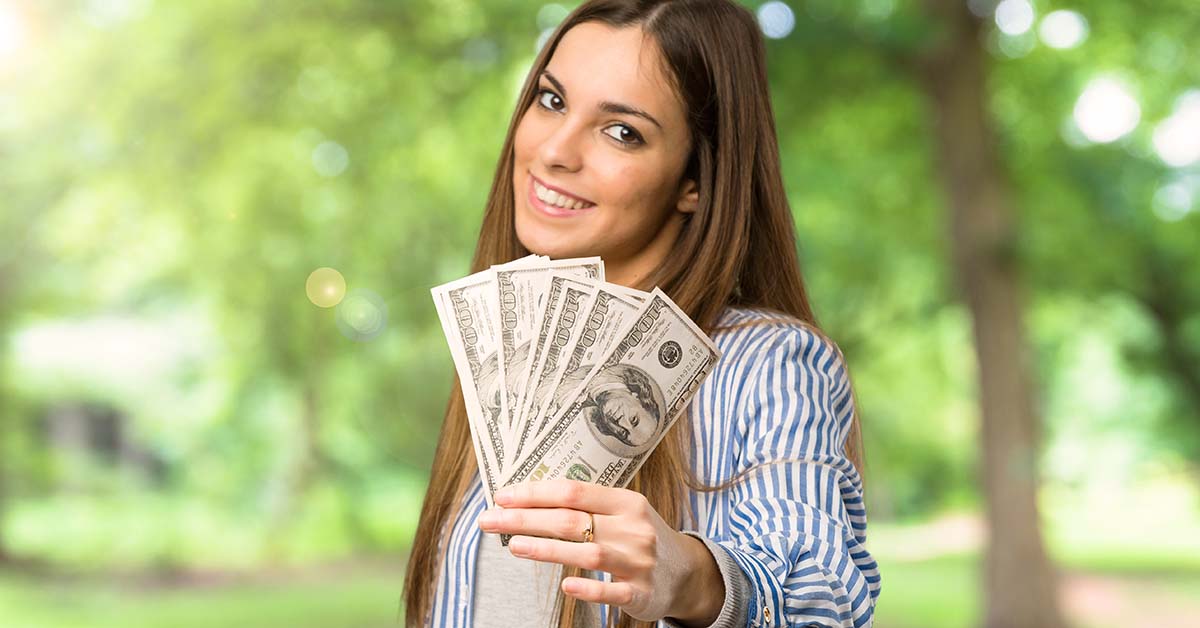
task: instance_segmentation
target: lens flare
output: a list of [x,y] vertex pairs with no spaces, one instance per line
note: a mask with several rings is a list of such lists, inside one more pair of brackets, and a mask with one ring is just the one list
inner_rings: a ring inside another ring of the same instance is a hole
[[327,308],[339,305],[346,293],[346,284],[343,276],[337,270],[327,267],[322,267],[313,271],[309,276],[306,282],[306,295],[312,303],[320,307]]
[[341,333],[349,339],[357,341],[367,341],[376,337],[385,329],[387,321],[387,307],[382,297],[371,291],[363,289],[357,289],[350,292],[338,307],[336,320]]

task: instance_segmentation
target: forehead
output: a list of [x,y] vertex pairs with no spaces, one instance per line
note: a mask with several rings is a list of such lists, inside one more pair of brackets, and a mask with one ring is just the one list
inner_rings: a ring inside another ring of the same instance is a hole
[[576,107],[607,100],[629,105],[645,110],[668,127],[683,124],[683,109],[668,79],[661,54],[655,41],[639,27],[614,28],[597,22],[586,22],[574,26],[564,34],[547,65],[547,70],[562,82],[568,93],[568,101]]

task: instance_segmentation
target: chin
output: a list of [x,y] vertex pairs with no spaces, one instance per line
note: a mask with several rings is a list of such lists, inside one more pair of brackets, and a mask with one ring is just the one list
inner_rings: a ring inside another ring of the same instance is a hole
[[[585,239],[567,230],[555,229],[518,215],[515,221],[515,228],[517,237],[520,243],[531,253],[548,256],[554,259],[558,259],[596,255],[587,244]],[[518,212],[529,210],[523,208],[519,208]]]
[[[523,230],[518,227],[517,232],[518,239],[525,248],[531,253],[547,256],[554,259],[588,256],[577,243],[566,237],[542,233],[528,233],[532,230]],[[541,231],[539,228],[531,231]]]

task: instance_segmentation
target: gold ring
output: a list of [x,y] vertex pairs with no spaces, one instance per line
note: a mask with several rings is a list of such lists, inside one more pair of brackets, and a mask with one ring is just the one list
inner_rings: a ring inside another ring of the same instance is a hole
[[589,522],[587,527],[583,531],[583,542],[585,543],[592,542],[594,535],[593,531],[594,523],[594,514],[589,512]]

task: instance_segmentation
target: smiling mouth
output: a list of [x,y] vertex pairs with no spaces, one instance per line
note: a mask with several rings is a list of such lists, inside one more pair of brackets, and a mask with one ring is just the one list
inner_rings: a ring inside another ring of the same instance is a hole
[[596,206],[596,204],[558,191],[545,186],[535,177],[530,175],[531,201],[536,201],[543,210],[555,214],[560,214],[564,212],[572,212],[589,209]]

